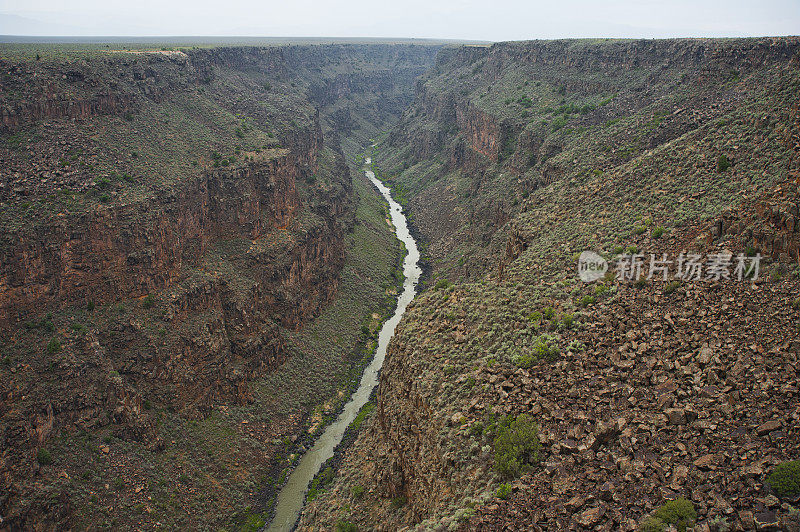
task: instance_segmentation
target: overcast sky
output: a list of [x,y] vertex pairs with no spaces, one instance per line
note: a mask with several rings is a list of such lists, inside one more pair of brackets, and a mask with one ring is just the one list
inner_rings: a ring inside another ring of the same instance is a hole
[[521,0],[396,0],[389,2],[358,0],[339,0],[324,2],[307,0],[72,0],[0,0],[0,35],[226,36],[413,37],[488,40],[492,41],[568,37],[646,37],[800,35],[800,0]]

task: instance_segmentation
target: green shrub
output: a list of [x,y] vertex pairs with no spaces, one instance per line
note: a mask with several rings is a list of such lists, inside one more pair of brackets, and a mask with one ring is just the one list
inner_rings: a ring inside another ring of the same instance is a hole
[[595,303],[596,303],[596,297],[592,295],[587,295],[580,298],[577,302],[578,306],[584,308]]
[[634,228],[634,233],[637,235],[641,235],[645,233],[647,229],[644,225],[639,225]]
[[[315,476],[311,483],[307,496],[308,501],[314,500],[318,494],[325,490],[327,486],[333,482],[335,474],[332,466],[328,466]],[[283,478],[278,482],[283,483]]]
[[499,424],[497,434],[494,441],[495,466],[500,473],[507,476],[519,476],[531,468],[531,464],[536,462],[540,459],[539,452],[541,445],[538,438],[538,428],[531,417],[526,414],[521,414],[515,418],[509,415],[502,419]]
[[521,105],[526,108],[528,108],[532,107],[533,103],[530,97],[526,95],[521,96],[523,97],[518,98],[517,102]]
[[542,317],[546,320],[551,320],[555,315],[555,310],[551,307],[547,306],[549,307],[544,308],[542,312]]
[[336,532],[358,532],[358,527],[354,524],[344,519],[340,519],[336,524],[335,529]]
[[516,138],[512,136],[504,138],[502,145],[500,156],[500,160],[506,160],[514,154],[516,150]]
[[666,526],[660,519],[650,516],[641,521],[638,527],[638,532],[665,532]]
[[510,485],[503,483],[498,488],[496,493],[496,497],[504,500],[509,498],[511,494],[511,489]]
[[399,496],[394,498],[393,498],[391,502],[391,505],[393,509],[397,509],[401,508],[406,505],[408,499],[404,496]]
[[726,532],[730,531],[731,527],[726,518],[719,515],[714,517],[708,521],[709,527],[712,532]]
[[566,118],[562,116],[558,116],[552,121],[551,126],[552,131],[557,131],[565,126],[567,122]]
[[43,329],[48,332],[55,332],[55,326],[52,320],[52,313],[48,313],[42,320],[38,321],[29,321],[25,323],[25,329]]
[[722,153],[718,158],[717,163],[717,172],[721,173],[725,172],[731,165],[731,163],[727,157]]
[[149,309],[153,307],[155,300],[155,298],[150,294],[149,294],[143,299],[142,303],[142,307],[145,309]]
[[348,428],[357,431],[359,430],[367,416],[374,410],[375,406],[374,402],[370,401],[365,404],[359,411],[354,419]]
[[542,313],[538,311],[535,311],[528,315],[528,319],[533,322],[538,322],[543,318]]
[[800,297],[793,301],[792,306],[795,310],[800,310]]
[[679,281],[672,281],[668,283],[667,284],[664,289],[664,294],[671,294],[681,286],[681,282]]
[[[266,520],[261,514],[255,513],[249,513],[244,520],[242,524],[239,529],[240,532],[255,532],[263,528],[266,524]],[[246,512],[252,512],[252,508],[247,508]]]
[[47,353],[52,354],[59,353],[62,349],[62,344],[60,340],[56,338],[52,338],[47,345]]
[[549,335],[543,334],[536,338],[533,345],[528,352],[522,354],[516,355],[512,358],[512,363],[522,368],[529,368],[541,360],[551,360],[557,357],[560,352],[554,337]]
[[576,339],[575,339],[569,344],[568,349],[571,351],[576,352],[580,352],[585,350],[585,345],[580,341]]
[[451,283],[446,279],[442,279],[438,280],[434,287],[437,290],[446,289],[450,287]]
[[783,462],[777,465],[767,479],[767,482],[778,497],[794,497],[800,495],[800,460]]
[[96,306],[94,301],[90,300],[87,304],[87,311],[91,312],[95,310]]
[[53,463],[53,459],[51,453],[47,450],[43,448],[39,448],[36,456],[37,462],[41,465],[49,465]]
[[363,496],[365,492],[365,488],[362,486],[353,486],[351,490],[352,497],[355,499],[361,499]]
[[651,234],[652,238],[657,239],[661,238],[665,231],[664,227],[660,226],[654,228]]
[[484,433],[485,427],[484,423],[481,421],[477,421],[470,426],[468,433],[472,436],[476,437],[481,435]]
[[693,524],[697,516],[696,511],[692,502],[684,498],[678,498],[664,504],[653,513],[653,517],[666,525],[673,525],[681,532],[685,532],[687,527]]

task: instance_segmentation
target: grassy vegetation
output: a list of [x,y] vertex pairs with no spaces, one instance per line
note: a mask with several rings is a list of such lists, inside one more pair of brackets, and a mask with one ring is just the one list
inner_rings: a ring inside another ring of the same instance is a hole
[[527,352],[516,355],[512,358],[512,363],[521,368],[530,368],[535,364],[542,360],[552,360],[559,355],[560,350],[556,342],[556,338],[550,335],[544,334],[535,338],[531,347]]
[[512,490],[508,484],[504,483],[497,488],[496,497],[504,500],[510,497]]

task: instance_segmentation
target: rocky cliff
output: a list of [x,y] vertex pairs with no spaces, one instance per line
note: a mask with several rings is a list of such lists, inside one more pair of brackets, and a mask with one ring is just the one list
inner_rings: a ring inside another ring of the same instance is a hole
[[[387,94],[386,108],[366,105],[362,116],[395,117],[404,94],[433,52],[427,47],[381,45],[351,48],[344,45],[311,47],[239,47],[169,51],[93,51],[77,57],[56,55],[3,59],[0,99],[4,143],[0,151],[4,169],[0,178],[2,241],[0,245],[0,320],[3,357],[0,414],[3,449],[0,453],[0,527],[39,527],[91,525],[93,508],[78,500],[75,486],[60,486],[56,471],[42,470],[44,449],[59,435],[67,442],[104,431],[155,457],[174,441],[166,441],[161,416],[175,411],[184,420],[205,420],[216,409],[258,402],[264,376],[274,371],[298,349],[287,339],[315,319],[337,297],[356,208],[352,179],[326,109],[346,91],[353,105],[361,94]],[[308,412],[299,408],[288,421],[276,419],[260,438],[280,441],[298,429]],[[42,481],[64,501],[57,507],[49,507]],[[382,58],[381,66],[353,71],[364,58]],[[278,446],[259,452],[258,465],[270,461]],[[150,475],[130,462],[125,475]],[[184,453],[202,452],[197,443],[187,442]],[[351,364],[345,355],[340,372]]]
[[153,291],[168,287],[181,278],[182,268],[199,266],[213,241],[227,236],[256,240],[280,227],[288,227],[301,207],[295,184],[299,169],[287,154],[276,154],[265,161],[249,163],[241,168],[208,170],[173,196],[148,199],[146,203],[103,206],[78,216],[58,218],[46,228],[7,234],[2,259],[2,322],[5,327],[37,316],[43,308],[87,303],[91,300],[98,304],[130,297],[142,297]]
[[[533,190],[576,174],[575,164],[584,172],[602,171],[628,162],[643,153],[669,143],[754,100],[759,89],[756,80],[768,70],[782,69],[796,62],[797,40],[764,38],[755,40],[609,41],[564,41],[501,43],[488,47],[444,48],[433,67],[417,84],[415,101],[390,135],[382,154],[375,155],[379,167],[393,183],[405,187],[419,229],[428,240],[433,259],[441,259],[440,271],[453,278],[478,275],[502,252],[506,235],[504,227]],[[427,216],[436,210],[457,216],[459,229]]]
[[[668,511],[682,505],[698,530],[797,530],[793,498],[776,489],[774,473],[782,462],[797,460],[797,359],[800,342],[796,328],[798,277],[796,248],[798,40],[786,39],[619,42],[575,41],[512,43],[442,51],[434,68],[418,83],[416,101],[374,156],[379,170],[408,200],[407,207],[425,239],[435,272],[444,279],[417,298],[397,329],[382,376],[374,413],[347,454],[332,486],[306,507],[300,527],[306,531],[351,526],[361,529],[476,530],[665,530],[681,521]],[[607,258],[611,273],[590,284],[578,280],[575,262],[585,249]],[[695,279],[678,276],[678,262],[689,254],[699,255],[704,274]],[[733,266],[761,254],[760,273],[737,277]],[[729,277],[706,276],[714,256],[730,263]],[[626,259],[641,259],[641,276],[617,276]],[[651,255],[670,264],[666,277],[652,271]]]

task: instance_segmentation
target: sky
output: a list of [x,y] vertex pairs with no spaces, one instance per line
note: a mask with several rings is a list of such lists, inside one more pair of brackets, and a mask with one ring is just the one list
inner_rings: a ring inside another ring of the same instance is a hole
[[337,0],[327,2],[307,0],[59,0],[0,0],[0,35],[147,36],[229,36],[427,38],[494,41],[574,37],[612,37],[641,38],[800,35],[800,0],[529,0],[525,1],[507,0]]

